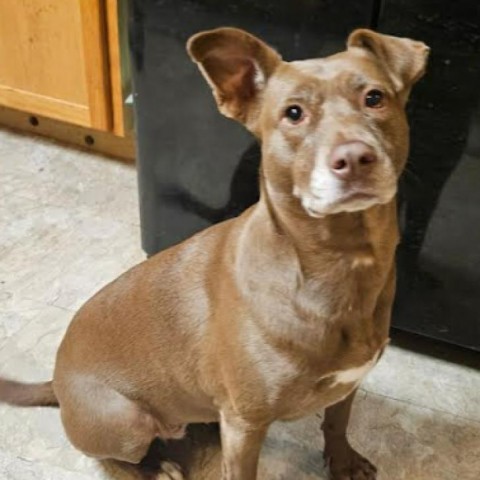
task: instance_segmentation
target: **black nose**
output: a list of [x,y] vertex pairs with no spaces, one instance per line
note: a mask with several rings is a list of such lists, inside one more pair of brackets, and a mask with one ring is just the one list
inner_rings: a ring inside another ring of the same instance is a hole
[[355,141],[337,145],[331,153],[328,161],[330,169],[335,176],[344,180],[349,180],[367,173],[372,170],[377,161],[377,157],[372,148],[363,142],[359,141]]

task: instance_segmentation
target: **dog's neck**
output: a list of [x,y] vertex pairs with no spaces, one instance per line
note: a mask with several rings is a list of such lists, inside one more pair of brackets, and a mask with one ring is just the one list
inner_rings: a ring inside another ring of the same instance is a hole
[[387,204],[377,205],[363,211],[340,213],[319,218],[313,218],[306,213],[299,201],[291,192],[283,192],[275,189],[268,185],[268,180],[261,176],[261,192],[259,204],[263,204],[274,227],[278,234],[288,238],[296,251],[305,273],[315,272],[319,257],[329,255],[331,259],[338,258],[351,260],[353,267],[375,261],[379,261],[389,265],[393,259],[395,248],[398,241],[398,231],[395,199]]

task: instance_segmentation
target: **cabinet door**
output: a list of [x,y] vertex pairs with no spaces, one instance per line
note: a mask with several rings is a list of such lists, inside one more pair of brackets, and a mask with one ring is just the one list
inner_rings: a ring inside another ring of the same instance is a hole
[[105,130],[111,128],[111,104],[109,92],[105,17],[102,0],[0,0],[0,104],[9,107],[84,126]]

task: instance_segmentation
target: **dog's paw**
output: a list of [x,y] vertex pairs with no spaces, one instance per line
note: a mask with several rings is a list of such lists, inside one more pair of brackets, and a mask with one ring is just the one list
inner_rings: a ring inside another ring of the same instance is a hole
[[326,458],[327,467],[329,471],[329,480],[376,480],[377,476],[377,468],[368,460],[351,448],[350,449],[347,455],[341,455],[340,458],[334,456]]
[[160,473],[157,475],[155,480],[184,480],[184,476],[180,467],[176,463],[172,462],[165,461],[160,464],[161,469]]

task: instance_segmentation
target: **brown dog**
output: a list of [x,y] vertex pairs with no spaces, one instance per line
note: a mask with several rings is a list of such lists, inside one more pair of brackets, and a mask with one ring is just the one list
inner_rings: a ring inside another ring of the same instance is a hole
[[[276,420],[295,419],[325,408],[325,453],[333,479],[375,479],[377,469],[351,448],[345,436],[352,399],[363,377],[376,362],[388,340],[390,315],[395,283],[394,254],[398,239],[395,201],[396,185],[408,153],[408,130],[404,109],[411,87],[424,73],[428,49],[423,43],[358,29],[349,36],[347,50],[332,57],[287,63],[272,48],[246,32],[228,27],[196,34],[188,43],[188,51],[211,87],[221,112],[241,122],[262,141],[261,200],[238,218],[216,225],[132,268],[89,300],[75,316],[59,349],[53,382],[33,386],[4,380],[0,384],[0,400],[19,405],[59,404],[65,429],[72,444],[90,456],[140,463],[154,438],[180,438],[188,423],[221,422],[224,480],[255,480],[260,449],[269,425]],[[160,478],[180,478],[180,473],[167,463]]]

